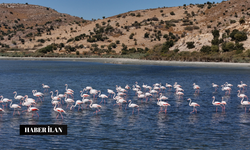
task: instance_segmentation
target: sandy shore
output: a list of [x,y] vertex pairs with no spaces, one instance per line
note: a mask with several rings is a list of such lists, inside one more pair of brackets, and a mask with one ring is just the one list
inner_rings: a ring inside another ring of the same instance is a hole
[[230,68],[236,68],[243,69],[241,68],[250,69],[250,63],[236,63],[216,62],[191,62],[171,61],[165,61],[145,60],[136,59],[122,58],[62,58],[54,57],[56,58],[46,57],[0,57],[0,60],[28,60],[51,61],[74,61],[93,62],[106,63],[117,64],[136,65],[145,65],[172,66],[176,66],[203,67]]

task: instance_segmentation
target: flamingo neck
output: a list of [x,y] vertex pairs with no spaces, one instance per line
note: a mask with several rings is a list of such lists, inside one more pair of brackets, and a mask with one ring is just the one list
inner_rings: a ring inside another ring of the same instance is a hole
[[244,96],[241,101],[241,104],[243,104]]
[[14,98],[16,99],[17,92],[15,92],[15,94]]
[[13,101],[12,100],[9,106],[11,107]]
[[190,107],[191,105],[191,99],[188,101],[190,101],[189,104]]
[[215,97],[213,97],[213,99],[212,103],[214,103],[215,99]]

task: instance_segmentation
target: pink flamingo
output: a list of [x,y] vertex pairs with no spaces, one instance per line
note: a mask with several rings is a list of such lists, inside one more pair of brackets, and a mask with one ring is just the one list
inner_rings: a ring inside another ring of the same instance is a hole
[[216,92],[219,86],[216,84],[212,83],[212,87],[216,89],[215,90]]
[[240,98],[244,97],[247,98],[247,102],[248,101],[248,97],[244,94],[240,94],[240,90],[238,90],[238,92],[237,96]]
[[66,104],[67,102],[67,106],[66,109],[68,107],[70,103],[74,103],[75,101],[73,99],[69,98],[68,99],[66,94],[65,99]]
[[99,91],[99,95],[98,96],[103,99],[102,100],[100,103],[101,104],[104,99],[104,104],[105,102],[105,98],[107,98],[109,97],[104,94],[101,94],[101,91]]
[[113,105],[119,105],[120,110],[122,108],[122,104],[125,103],[127,103],[127,101],[120,97],[119,96],[116,100],[116,103],[118,103]]
[[52,93],[51,96],[51,98],[53,101],[57,101],[61,99],[57,96],[54,97],[53,94],[53,91],[49,92]]
[[141,103],[143,99],[143,98],[147,97],[144,95],[146,94],[138,94],[138,99],[141,99]]
[[186,100],[190,101],[189,104],[189,106],[193,107],[193,111],[189,113],[193,113],[195,110],[197,114],[197,109],[194,107],[199,107],[201,106],[197,103],[193,102],[192,103],[190,98],[189,98]]
[[51,88],[47,85],[42,84],[43,88],[44,88],[44,92],[47,91],[47,93],[49,88]]
[[172,87],[173,86],[167,83],[166,84],[165,86],[169,88],[169,92],[170,91]]
[[[222,107],[221,105],[221,102],[215,101],[215,97],[213,96],[212,98],[213,98],[213,100],[212,103],[214,106],[216,106],[216,112],[217,112],[217,106],[221,106]],[[222,109],[224,109],[222,108]],[[215,101],[215,102],[214,101]]]
[[199,95],[200,87],[194,83],[193,84],[193,89],[195,89],[195,94],[197,91]]
[[[91,102],[89,106],[91,107],[89,108],[95,108],[96,110],[96,112],[93,112],[97,114],[97,113],[101,111],[100,110],[99,108],[101,108],[101,105],[96,104],[92,104],[93,102],[91,99],[90,102]],[[97,110],[98,110],[98,111],[97,112]]]
[[15,91],[12,93],[15,94],[14,99],[19,100],[20,100],[20,104],[21,104],[21,100],[25,99],[23,98],[25,97],[21,95],[17,95],[17,92]]
[[[16,104],[12,104],[12,100],[11,99],[10,108],[14,108],[13,116],[15,114],[15,110],[19,108],[20,108],[22,107]],[[19,116],[20,114],[20,112],[18,111]]]
[[162,112],[163,112],[162,109],[162,107],[165,107],[165,115],[167,112],[167,107],[171,105],[170,104],[166,102],[161,101],[158,97],[157,99],[158,99],[157,105],[159,105],[161,109],[159,112],[159,113]]
[[133,108],[132,115],[134,112],[134,108],[138,108],[138,115],[139,113],[139,106],[136,104],[132,103],[132,101],[131,100],[127,101],[130,102],[128,106],[128,107],[132,107]]
[[88,94],[84,94],[83,91],[85,90],[80,91],[81,94],[79,95],[83,98],[85,98],[91,96]]
[[[241,105],[245,106],[245,114],[246,112],[246,106],[249,105],[250,105],[250,103],[247,99],[247,101],[242,101],[244,100],[244,96],[243,98],[242,96]],[[250,110],[250,109],[249,108],[249,110]]]
[[222,108],[225,112],[225,105],[227,104],[225,100],[224,102],[224,97],[222,97],[221,105],[224,106]]
[[43,100],[39,97],[43,97],[44,100],[44,94],[40,92],[37,92],[37,90],[32,90],[33,96],[37,97],[37,102],[40,98],[41,102]]
[[72,107],[76,107],[78,104],[78,112],[80,108],[80,106],[83,110],[83,107],[81,105],[83,104],[83,101],[81,100],[77,100],[74,106],[73,104],[70,108],[71,111],[72,109]]
[[95,98],[95,95],[99,94],[97,93],[99,92],[95,89],[91,89],[89,93],[94,96],[92,97]]
[[69,91],[73,93],[75,92],[71,89],[68,89],[68,85],[66,84],[65,83],[66,88],[64,89],[67,91]]
[[39,114],[37,112],[39,109],[35,107],[29,107],[28,110],[28,112],[32,112],[32,118],[34,114],[35,111],[39,119]]
[[[3,98],[2,94],[0,97],[2,97],[0,101],[2,102],[0,103],[6,103],[6,107],[7,107],[7,103],[13,100],[7,98]],[[2,105],[4,109],[4,104],[2,104]]]
[[131,89],[130,88],[129,85],[126,85],[125,88],[127,90]]
[[60,113],[63,120],[63,117],[62,112],[66,114],[66,112],[61,108],[56,108],[57,105],[54,106],[54,111],[58,112],[58,114],[56,118],[57,119],[59,115]]
[[181,97],[182,96],[185,94],[182,92],[176,92],[176,95],[179,96],[179,100]]

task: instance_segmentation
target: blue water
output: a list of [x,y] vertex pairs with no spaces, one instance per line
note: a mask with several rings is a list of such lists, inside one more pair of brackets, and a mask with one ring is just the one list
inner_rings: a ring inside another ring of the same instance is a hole
[[[123,109],[119,109],[118,106],[112,106],[115,102],[112,98],[108,99],[106,104],[102,104],[102,109],[97,115],[93,113],[95,110],[88,108],[78,111],[76,107],[73,111],[69,111],[64,103],[63,108],[67,113],[62,120],[60,116],[56,120],[56,115],[51,104],[50,93],[45,93],[44,103],[38,102],[37,106],[40,110],[38,111],[40,118],[32,117],[31,114],[22,113],[13,115],[13,109],[9,108],[5,109],[6,112],[0,120],[0,149],[114,149],[168,149],[172,148],[187,149],[245,149],[249,147],[250,137],[250,111],[245,113],[245,109],[240,105],[240,100],[237,96],[237,85],[242,81],[250,86],[250,70],[242,69],[208,68],[135,65],[123,65],[81,62],[59,61],[22,61],[0,60],[0,95],[12,99],[16,103],[13,92],[17,91],[18,95],[27,95],[30,97],[35,98],[32,94],[32,90],[37,90],[43,93],[42,84],[50,85],[50,91],[58,90],[62,94],[65,90],[65,84],[75,91],[75,100],[80,99],[80,91],[87,86],[91,86],[96,89],[107,95],[107,89],[115,90],[116,85],[124,87],[127,83],[130,87],[137,81],[141,87],[143,83],[151,86],[155,83],[168,83],[173,85],[176,82],[181,85],[184,90],[184,96],[180,99],[175,95],[173,90],[162,93],[169,98],[168,101],[171,105],[168,109],[167,114],[163,113],[158,113],[160,109],[155,96],[149,102],[141,101],[135,96],[134,91],[130,90],[127,99],[132,101],[140,106],[140,112],[132,114],[132,108]],[[55,136],[51,135],[19,135],[19,125],[42,125],[46,124],[60,124],[68,126],[68,135]],[[227,82],[233,84],[232,93],[226,97],[227,104],[225,112],[222,112],[220,107],[216,113],[215,106],[212,105],[212,96],[215,96],[217,101],[221,101],[221,97],[226,95],[220,87],[216,93],[212,87],[212,82],[221,85]],[[201,107],[197,107],[198,113],[189,114],[194,109],[188,105],[188,98],[195,102],[199,103]],[[200,93],[194,95],[193,83],[198,84],[201,88]],[[93,101],[98,104],[102,99],[99,98]],[[249,88],[243,92],[249,96]]]

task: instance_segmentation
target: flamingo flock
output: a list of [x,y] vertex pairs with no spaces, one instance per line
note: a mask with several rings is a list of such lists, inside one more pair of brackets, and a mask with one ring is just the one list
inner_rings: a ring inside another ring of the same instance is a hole
[[[103,106],[101,105],[106,105],[111,102],[114,103],[113,108],[117,105],[120,110],[122,110],[124,105],[126,105],[124,111],[128,107],[133,109],[131,114],[134,114],[135,107],[138,111],[138,115],[141,107],[140,105],[132,102],[128,95],[136,95],[132,100],[142,103],[152,103],[159,107],[159,113],[163,113],[167,114],[167,109],[172,105],[166,101],[170,99],[165,95],[166,91],[171,92],[174,88],[174,94],[178,100],[182,100],[184,95],[184,91],[181,86],[176,81],[173,85],[166,83],[164,87],[161,83],[156,83],[151,86],[144,84],[141,87],[136,81],[131,87],[127,84],[124,88],[120,86],[116,85],[115,89],[107,89],[107,94],[91,87],[92,86],[87,86],[80,91],[80,97],[83,99],[74,100],[74,90],[68,88],[68,84],[65,84],[65,91],[60,95],[58,90],[48,92],[49,86],[47,85],[41,84],[44,89],[44,92],[50,93],[51,102],[53,109],[57,114],[56,119],[60,116],[63,120],[63,114],[69,114],[65,111],[74,111],[73,108],[78,107],[77,111],[83,110],[88,108],[93,109],[96,115],[100,112]],[[23,96],[21,95],[17,95],[16,91],[13,92],[15,101],[13,105],[13,99],[5,98],[2,94],[0,97],[0,103],[2,103],[2,108],[0,108],[0,116],[7,112],[4,110],[8,109],[8,103],[10,109],[13,109],[13,115],[17,115],[16,112],[17,112],[19,116],[23,112],[32,113],[32,117],[37,116],[39,119],[39,110],[44,108],[37,108],[36,104],[39,102],[44,104],[47,100],[44,100],[45,94],[36,90],[32,90],[32,93],[36,100],[28,97],[28,95]],[[221,91],[225,91],[225,95],[221,101],[215,101],[216,97],[214,95],[210,100],[212,105],[216,107],[215,112],[219,111],[218,110],[218,106],[222,108],[222,112],[225,112],[225,108],[227,104],[225,97],[230,95],[233,85],[227,82],[221,86]],[[243,93],[247,90],[247,85],[241,81],[237,86],[239,88],[237,96],[241,100],[240,104],[245,108],[245,114],[247,110],[247,107],[250,103],[247,96]],[[194,109],[189,113],[197,113],[197,107],[201,107],[203,106],[193,101],[189,97],[186,104]],[[199,95],[202,87],[193,82],[194,95]],[[212,83],[212,88],[215,88],[215,92],[218,92],[219,85]],[[64,108],[64,103],[68,105]],[[24,110],[21,113],[20,114],[20,110]],[[101,101],[98,104],[98,99]],[[24,109],[21,107],[27,107]]]

